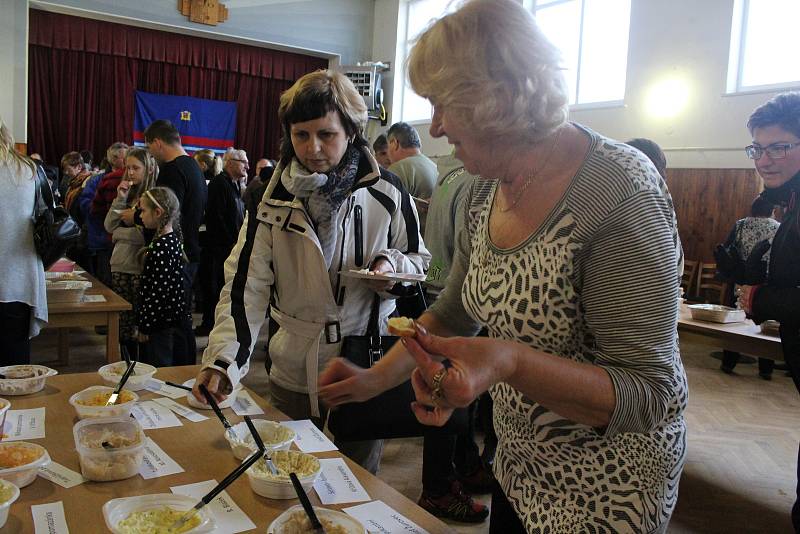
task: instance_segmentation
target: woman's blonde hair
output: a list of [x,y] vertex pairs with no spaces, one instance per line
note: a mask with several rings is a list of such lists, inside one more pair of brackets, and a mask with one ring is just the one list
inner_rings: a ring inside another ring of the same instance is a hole
[[15,147],[15,143],[12,134],[0,117],[0,163],[4,162],[9,164],[14,163],[20,172],[24,167],[31,169],[32,177],[36,177],[36,166],[35,162],[26,156],[18,152]]
[[194,152],[193,156],[196,161],[205,165],[206,169],[203,171],[205,178],[209,180],[222,172],[223,164],[222,159],[217,156],[215,152],[209,149],[202,149]]
[[489,139],[537,141],[548,135],[567,120],[568,93],[560,64],[560,54],[539,29],[530,13],[515,0],[468,0],[455,12],[436,21],[420,36],[410,53],[407,64],[409,78],[413,90],[434,103],[460,115],[480,136]]
[[283,138],[281,144],[281,163],[286,164],[295,155],[291,140],[291,124],[317,119],[333,111],[337,112],[347,135],[356,146],[366,146],[367,142],[363,137],[363,132],[368,120],[366,103],[348,77],[341,73],[330,70],[321,70],[305,75],[281,95],[278,113],[283,132]]
[[125,159],[132,157],[140,161],[144,168],[144,178],[141,183],[132,186],[128,195],[127,205],[134,205],[143,192],[148,190],[154,187],[159,173],[159,168],[154,158],[146,149],[138,147],[131,147],[126,151]]

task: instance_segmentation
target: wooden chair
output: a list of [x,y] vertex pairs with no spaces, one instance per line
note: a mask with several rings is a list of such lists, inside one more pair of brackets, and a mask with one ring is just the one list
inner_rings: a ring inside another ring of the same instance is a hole
[[722,282],[715,280],[716,272],[716,263],[700,263],[699,268],[697,288],[697,294],[704,300],[709,303],[718,304],[726,304],[725,302],[728,286],[727,282]]
[[698,270],[699,262],[697,261],[684,259],[684,265],[682,277],[680,286],[684,289],[684,297],[688,299],[696,295],[696,286],[698,274]]

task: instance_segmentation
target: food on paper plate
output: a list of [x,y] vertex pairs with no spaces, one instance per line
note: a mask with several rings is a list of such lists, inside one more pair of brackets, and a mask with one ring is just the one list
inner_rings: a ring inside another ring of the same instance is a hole
[[[81,399],[74,401],[78,404],[85,406],[105,406],[112,393],[110,392],[99,392],[86,399]],[[134,400],[134,396],[127,390],[122,390],[118,397],[116,404],[123,404]]]
[[408,337],[414,337],[416,334],[415,323],[412,319],[405,317],[392,317],[388,319],[388,329],[391,334]]
[[[312,534],[316,531],[312,528],[310,520],[304,511],[299,511],[292,514],[285,523],[282,524],[280,531],[274,534]],[[350,534],[353,532],[341,525],[324,518],[318,518],[323,527],[326,534]]]
[[202,520],[200,515],[196,514],[181,527],[177,530],[172,530],[171,525],[183,517],[185,511],[177,510],[168,506],[158,508],[134,512],[126,518],[118,523],[117,527],[120,533],[125,534],[178,534],[187,532],[199,526]]

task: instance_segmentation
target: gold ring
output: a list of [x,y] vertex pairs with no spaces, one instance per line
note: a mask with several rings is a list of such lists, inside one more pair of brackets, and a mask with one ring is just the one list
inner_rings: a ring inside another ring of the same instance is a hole
[[447,368],[443,367],[443,368],[436,372],[432,380],[432,388],[434,391],[441,390],[441,384],[443,380],[447,373]]

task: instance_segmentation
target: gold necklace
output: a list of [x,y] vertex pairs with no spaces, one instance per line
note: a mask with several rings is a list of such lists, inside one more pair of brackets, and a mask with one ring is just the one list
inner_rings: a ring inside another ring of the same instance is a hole
[[559,140],[563,127],[559,128],[558,132],[540,170],[532,172],[525,181],[519,190],[516,197],[510,205],[506,207],[498,207],[501,213],[505,213],[514,209],[519,203],[527,189],[538,175],[541,172],[545,170],[554,152],[554,150]]

